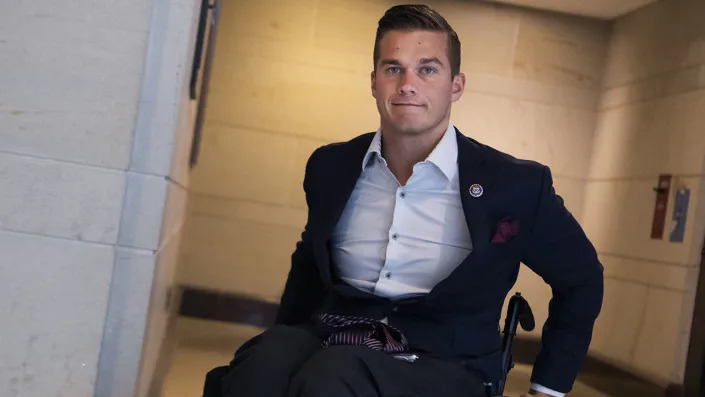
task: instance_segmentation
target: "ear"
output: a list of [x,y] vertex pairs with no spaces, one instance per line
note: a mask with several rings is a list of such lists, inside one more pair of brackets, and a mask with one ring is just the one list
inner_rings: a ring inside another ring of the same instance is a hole
[[376,74],[374,69],[371,73],[371,91],[372,95],[376,100]]
[[452,85],[451,98],[451,102],[455,102],[459,100],[463,94],[466,81],[466,77],[463,73],[459,73],[453,77]]

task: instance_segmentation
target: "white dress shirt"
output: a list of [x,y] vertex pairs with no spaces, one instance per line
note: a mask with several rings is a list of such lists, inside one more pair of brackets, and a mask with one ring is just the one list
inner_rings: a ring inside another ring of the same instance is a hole
[[450,124],[448,129],[426,161],[414,165],[412,174],[405,186],[401,186],[390,170],[381,154],[381,131],[377,131],[363,160],[363,169],[349,200],[332,235],[332,258],[337,268],[337,275],[344,281],[361,290],[392,299],[428,293],[436,284],[449,275],[471,251],[472,245],[459,194],[457,159],[457,142],[454,129]]
[[[363,160],[361,174],[331,237],[332,249],[331,254],[337,276],[356,288],[386,298],[397,299],[429,293],[433,287],[449,275],[472,252],[472,243],[460,197],[457,160],[458,152],[455,128],[450,122],[446,132],[426,160],[414,165],[412,174],[405,186],[401,185],[389,169],[382,155],[382,131],[377,131]],[[558,397],[563,397],[563,394],[533,383],[532,389]]]

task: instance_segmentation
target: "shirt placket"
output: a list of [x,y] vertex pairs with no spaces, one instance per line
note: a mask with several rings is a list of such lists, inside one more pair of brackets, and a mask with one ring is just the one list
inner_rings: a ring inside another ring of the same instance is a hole
[[[386,251],[385,260],[379,274],[379,278],[375,287],[375,294],[381,291],[385,294],[393,290],[392,284],[404,283],[403,274],[400,274],[400,264],[403,260],[404,256],[403,247],[403,240],[405,236],[405,229],[409,224],[409,219],[412,214],[407,202],[409,191],[413,189],[413,179],[417,179],[420,175],[412,175],[406,186],[401,186],[396,182],[394,211],[391,224],[388,233],[388,243],[386,247]],[[384,166],[384,170],[388,177],[396,179],[388,168]],[[420,170],[415,168],[413,173],[418,174]]]

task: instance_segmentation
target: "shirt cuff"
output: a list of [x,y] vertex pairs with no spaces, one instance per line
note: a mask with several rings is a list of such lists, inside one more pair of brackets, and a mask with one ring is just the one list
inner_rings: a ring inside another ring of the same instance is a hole
[[531,389],[535,390],[535,391],[547,394],[551,396],[558,397],[564,397],[565,393],[558,392],[540,385],[535,383],[531,383]]

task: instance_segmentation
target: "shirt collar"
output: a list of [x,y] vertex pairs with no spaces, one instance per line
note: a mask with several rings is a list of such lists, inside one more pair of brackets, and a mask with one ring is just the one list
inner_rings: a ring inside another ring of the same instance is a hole
[[[451,122],[448,127],[443,136],[426,160],[437,166],[444,174],[448,180],[452,180],[457,171],[457,160],[458,152],[457,141],[455,133],[455,128]],[[363,171],[369,163],[370,159],[376,156],[384,161],[381,152],[382,135],[381,128],[377,130],[363,159],[362,166]]]
[[455,128],[452,123],[450,123],[444,135],[426,160],[436,165],[444,174],[448,180],[452,180],[457,172],[457,161],[458,153],[457,140],[455,132]]
[[371,158],[377,157],[383,160],[381,153],[381,146],[382,142],[381,137],[381,126],[376,132],[363,159],[362,166],[363,171],[369,163]]

